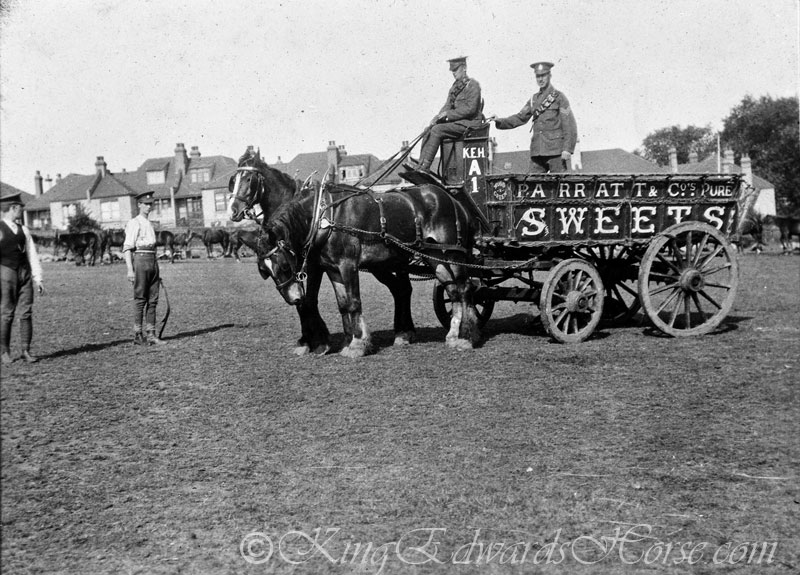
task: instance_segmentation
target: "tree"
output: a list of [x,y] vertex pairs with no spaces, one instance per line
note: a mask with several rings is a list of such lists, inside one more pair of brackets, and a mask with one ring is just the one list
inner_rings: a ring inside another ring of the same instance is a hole
[[80,204],[75,204],[75,214],[68,217],[68,223],[67,228],[69,233],[76,232],[88,231],[101,228],[99,224],[93,219],[88,211]]
[[753,172],[775,185],[779,214],[800,216],[800,127],[798,123],[799,114],[798,97],[773,98],[769,96],[763,96],[757,99],[748,94],[725,120],[722,135],[724,146],[733,149],[737,160],[744,152],[751,157]]
[[700,161],[716,150],[716,143],[714,134],[710,125],[703,127],[689,126],[685,128],[675,125],[670,127],[659,129],[649,135],[643,140],[642,148],[635,150],[635,154],[663,166],[669,164],[669,151],[673,146],[677,152],[677,160],[679,164],[689,163],[689,152],[696,151]]

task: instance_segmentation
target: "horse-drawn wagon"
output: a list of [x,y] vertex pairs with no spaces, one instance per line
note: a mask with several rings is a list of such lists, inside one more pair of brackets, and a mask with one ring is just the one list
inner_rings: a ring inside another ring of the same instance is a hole
[[[407,164],[402,176],[414,186],[380,194],[364,187],[327,184],[314,193],[269,167],[250,151],[243,156],[231,181],[231,217],[236,221],[260,205],[267,249],[259,257],[261,275],[272,275],[287,302],[298,304],[304,331],[299,343],[313,350],[312,333],[317,326],[327,342],[328,333],[315,307],[322,267],[334,284],[347,338],[356,341],[364,326],[360,313],[357,271],[364,268],[389,287],[395,300],[395,333],[412,328],[408,274],[434,274],[439,280],[433,288],[433,307],[440,322],[450,329],[447,340],[472,341],[469,323],[486,324],[497,301],[537,303],[544,328],[558,342],[579,342],[590,336],[602,320],[613,324],[633,317],[641,308],[657,329],[671,336],[700,335],[716,328],[731,309],[739,281],[736,254],[727,237],[735,228],[741,180],[737,174],[678,175],[674,174],[491,174],[487,125],[460,140],[443,142],[439,174],[419,171]],[[295,214],[286,214],[286,204],[295,203]],[[310,303],[304,313],[300,301],[308,296]],[[388,170],[398,167],[403,159],[402,155]]]
[[[679,175],[675,174],[489,174],[488,128],[466,135],[465,140],[443,144],[440,183],[473,207],[484,224],[471,274],[476,285],[475,300],[481,322],[487,321],[497,300],[537,302],[544,327],[559,342],[578,342],[588,337],[601,321],[613,323],[629,320],[641,308],[658,329],[671,336],[699,335],[715,329],[729,312],[736,294],[738,275],[736,256],[728,238],[735,228],[741,179],[738,174]],[[445,327],[450,319],[446,292],[438,283],[433,289],[433,304],[439,319]],[[418,185],[429,178],[424,174],[406,173],[406,177]],[[546,275],[542,281],[535,277],[540,272]]]

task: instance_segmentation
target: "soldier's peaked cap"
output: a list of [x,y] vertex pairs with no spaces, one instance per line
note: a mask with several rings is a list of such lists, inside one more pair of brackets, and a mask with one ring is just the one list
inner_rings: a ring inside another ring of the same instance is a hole
[[25,206],[21,196],[21,192],[17,192],[0,196],[0,205],[5,206],[20,205]]
[[450,71],[454,71],[460,66],[466,64],[467,56],[460,56],[452,59],[448,59],[449,67]]
[[550,62],[546,62],[535,62],[529,66],[534,69],[536,75],[549,73],[554,64]]
[[154,202],[154,191],[148,191],[135,195],[137,202],[147,203],[149,204]]

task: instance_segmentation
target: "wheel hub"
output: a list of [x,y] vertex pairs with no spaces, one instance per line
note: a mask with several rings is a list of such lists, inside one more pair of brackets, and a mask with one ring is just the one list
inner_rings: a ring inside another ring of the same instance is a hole
[[694,268],[690,268],[681,273],[680,284],[685,291],[692,291],[696,292],[702,290],[705,284],[703,276],[701,272]]
[[579,291],[572,291],[568,293],[566,300],[566,309],[570,312],[584,312],[588,309],[589,305],[588,297]]

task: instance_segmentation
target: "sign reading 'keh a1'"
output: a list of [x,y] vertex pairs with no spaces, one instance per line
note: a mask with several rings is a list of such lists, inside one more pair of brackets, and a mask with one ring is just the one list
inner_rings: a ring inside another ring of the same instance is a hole
[[736,194],[740,180],[738,175],[672,176],[659,175],[639,176],[548,175],[490,177],[486,189],[487,208],[517,240],[528,242],[554,242],[596,240],[636,240],[650,238],[672,225],[688,220],[704,222],[728,234],[736,218]]

